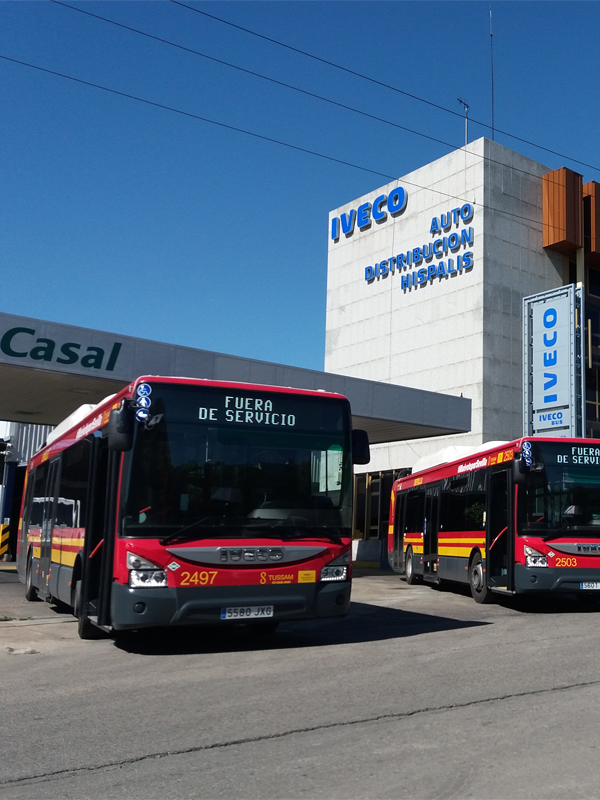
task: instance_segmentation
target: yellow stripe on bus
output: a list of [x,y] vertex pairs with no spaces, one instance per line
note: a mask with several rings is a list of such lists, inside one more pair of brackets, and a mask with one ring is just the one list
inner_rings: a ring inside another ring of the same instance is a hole
[[[469,557],[471,551],[471,547],[446,547],[440,546],[438,552],[438,556],[450,556]],[[483,558],[485,558],[485,550],[482,546],[479,549]]]
[[472,538],[454,538],[438,537],[438,544],[448,544],[461,543],[465,545],[481,544],[485,544],[485,536],[480,537]]
[[77,553],[73,552],[62,552],[61,557],[61,564],[69,566],[74,566],[77,557]]

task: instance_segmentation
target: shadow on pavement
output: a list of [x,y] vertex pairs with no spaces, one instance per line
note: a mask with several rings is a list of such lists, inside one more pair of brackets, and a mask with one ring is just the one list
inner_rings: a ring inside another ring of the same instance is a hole
[[124,651],[144,655],[178,655],[182,654],[288,649],[372,642],[381,640],[396,639],[428,633],[487,625],[492,623],[477,621],[465,621],[360,603],[352,603],[350,612],[346,618],[334,620],[308,621],[281,624],[275,633],[268,634],[251,627],[194,627],[159,629],[122,634],[117,637],[115,645]]
[[566,594],[562,595],[521,595],[512,599],[502,600],[501,605],[526,614],[579,614],[600,611],[600,597],[580,596]]
[[[591,592],[578,596],[569,593],[553,594],[524,594],[506,597],[500,594],[493,594],[493,604],[518,612],[530,614],[566,614],[594,612],[600,611],[600,590],[597,595]],[[442,585],[432,585],[428,587],[434,592],[461,595],[471,600],[471,594],[469,586],[445,581]]]

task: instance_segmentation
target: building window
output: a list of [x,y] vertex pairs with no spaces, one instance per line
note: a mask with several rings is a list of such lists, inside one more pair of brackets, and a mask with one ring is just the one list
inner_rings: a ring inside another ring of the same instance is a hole
[[600,270],[589,267],[588,270],[588,285],[587,287],[588,293],[597,297],[600,297]]

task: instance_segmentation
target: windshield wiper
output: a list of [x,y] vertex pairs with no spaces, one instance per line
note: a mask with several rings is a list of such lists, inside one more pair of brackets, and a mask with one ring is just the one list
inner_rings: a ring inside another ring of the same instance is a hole
[[211,532],[203,534],[197,538],[207,538],[218,534],[215,528],[220,528],[219,534],[225,533],[223,528],[234,529],[241,534],[286,539],[294,539],[305,538],[325,538],[336,544],[342,543],[339,531],[332,532],[314,527],[295,525],[286,525],[282,520],[269,524],[262,520],[256,524],[248,519],[235,523],[225,518],[206,517],[177,530],[158,541],[162,546],[193,533],[199,528],[209,528]]
[[[164,537],[159,540],[159,543],[163,546],[192,532],[202,527],[208,528],[212,531],[210,535],[214,535],[212,532],[215,527],[235,527],[229,523],[225,523],[225,518],[215,518],[207,517],[196,521],[175,531],[168,536]],[[208,534],[203,535],[197,538],[208,538]],[[216,519],[220,520],[217,522],[213,521]]]
[[552,540],[560,537],[565,530],[569,530],[576,533],[578,528],[585,527],[580,524],[566,523],[556,528],[545,536],[541,538],[544,542]]
[[[290,525],[288,529],[289,531],[300,532],[307,534],[308,538],[325,538],[336,544],[342,544],[340,531],[330,532],[325,529],[320,529],[315,527],[296,525]],[[288,527],[284,525],[280,525],[279,529]],[[285,534],[281,534],[281,538],[285,538]],[[298,535],[293,538],[300,538]]]

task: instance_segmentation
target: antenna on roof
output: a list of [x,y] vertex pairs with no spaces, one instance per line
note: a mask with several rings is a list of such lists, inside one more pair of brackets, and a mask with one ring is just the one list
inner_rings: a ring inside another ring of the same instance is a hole
[[492,8],[490,2],[490,41],[491,63],[491,99],[492,121],[491,127],[492,137],[492,141],[494,141],[494,93],[493,70],[493,49],[492,26]]
[[468,115],[469,105],[465,101],[460,98],[457,98],[459,103],[463,104],[465,111],[465,147],[468,142]]

